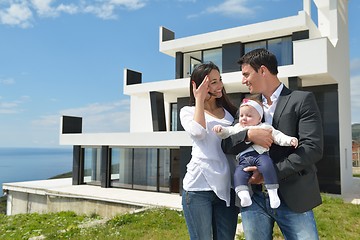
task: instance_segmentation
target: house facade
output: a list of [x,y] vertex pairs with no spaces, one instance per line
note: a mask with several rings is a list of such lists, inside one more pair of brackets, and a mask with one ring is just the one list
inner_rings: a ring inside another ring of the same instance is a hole
[[289,88],[314,92],[323,119],[324,137],[324,157],[317,165],[321,191],[338,194],[345,194],[352,186],[352,158],[349,57],[348,0],[303,0],[303,9],[296,15],[279,19],[181,38],[175,38],[175,32],[164,27],[159,28],[159,52],[173,57],[175,68],[174,79],[143,83],[141,72],[124,68],[123,93],[130,96],[130,131],[126,133],[82,133],[82,116],[62,116],[60,125],[60,145],[73,145],[73,172],[72,185],[89,184],[105,188],[122,188],[174,193],[181,193],[182,181],[187,165],[191,157],[191,140],[187,133],[183,131],[178,118],[180,108],[188,104],[189,94],[189,77],[196,63],[212,61],[219,66],[224,85],[234,103],[238,105],[248,93],[248,89],[241,84],[242,75],[240,67],[237,62],[242,55],[256,48],[265,47],[277,56],[279,64],[279,79]]

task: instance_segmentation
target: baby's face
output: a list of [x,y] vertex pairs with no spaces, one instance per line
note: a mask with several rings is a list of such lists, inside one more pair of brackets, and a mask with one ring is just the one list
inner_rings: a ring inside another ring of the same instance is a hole
[[247,105],[240,107],[239,118],[239,122],[242,127],[253,126],[254,126],[258,125],[261,121],[260,115],[254,107]]

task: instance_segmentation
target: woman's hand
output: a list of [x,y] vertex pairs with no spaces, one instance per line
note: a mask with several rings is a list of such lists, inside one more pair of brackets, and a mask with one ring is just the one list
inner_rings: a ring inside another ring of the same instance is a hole
[[195,106],[194,121],[198,122],[204,129],[206,129],[205,112],[205,100],[209,98],[208,89],[209,91],[209,78],[210,77],[206,76],[205,77],[201,84],[196,89],[196,84],[193,80],[192,83],[193,89],[193,93],[195,100]]
[[193,88],[193,94],[196,100],[199,101],[203,102],[207,99],[210,98],[209,91],[209,77],[207,74],[204,79],[200,85],[196,89],[196,84],[194,81],[192,82]]

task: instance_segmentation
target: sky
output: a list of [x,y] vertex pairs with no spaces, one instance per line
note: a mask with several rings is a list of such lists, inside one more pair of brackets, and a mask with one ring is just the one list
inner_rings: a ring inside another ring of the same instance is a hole
[[[141,72],[143,82],[175,79],[175,59],[159,51],[159,27],[163,26],[175,32],[175,39],[295,15],[303,9],[303,0],[149,0],[0,0],[0,147],[59,147],[59,132],[61,115],[66,115],[83,117],[83,132],[129,132],[129,96],[123,94],[123,73],[125,68]],[[360,20],[360,1],[349,0],[349,28],[352,123],[360,122],[360,95],[360,32],[357,24]]]

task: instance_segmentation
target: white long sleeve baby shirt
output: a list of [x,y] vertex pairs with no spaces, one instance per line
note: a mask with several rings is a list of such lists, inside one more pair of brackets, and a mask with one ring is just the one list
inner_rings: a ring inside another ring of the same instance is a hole
[[[294,137],[285,135],[285,134],[275,128],[267,123],[262,123],[258,124],[260,125],[243,127],[238,123],[233,126],[230,126],[223,128],[221,132],[217,133],[220,138],[224,139],[241,131],[248,129],[255,129],[259,128],[264,129],[271,129],[272,131],[272,136],[274,140],[274,143],[281,146],[291,146],[291,142]],[[261,154],[270,150],[259,145],[254,144],[249,147],[249,148],[242,152],[241,151],[241,155],[247,152],[254,150],[260,154]]]

